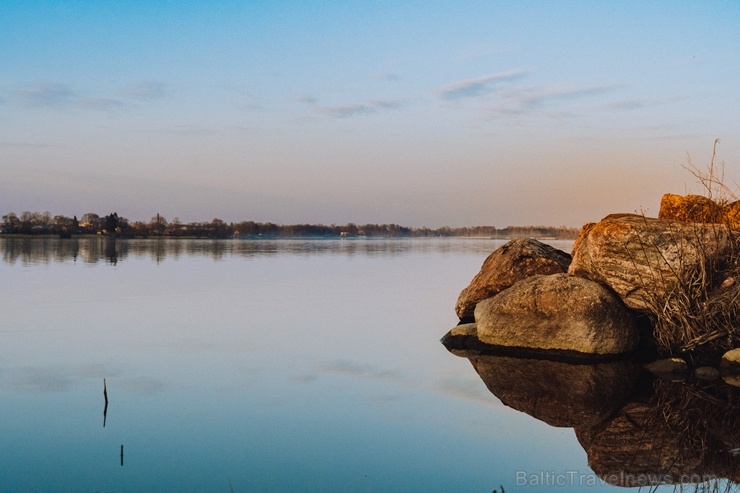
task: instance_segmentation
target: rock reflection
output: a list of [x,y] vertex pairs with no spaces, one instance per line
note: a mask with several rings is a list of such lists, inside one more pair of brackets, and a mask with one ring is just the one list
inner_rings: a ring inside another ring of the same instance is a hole
[[580,425],[575,427],[576,436],[588,454],[590,467],[600,476],[615,485],[629,487],[653,484],[660,479],[667,483],[696,482],[726,478],[733,482],[740,482],[740,457],[732,452],[740,445],[740,389],[726,385],[720,381],[708,384],[700,381],[673,382],[660,379],[651,379],[650,385],[635,391],[617,413],[604,422],[592,426]]
[[554,361],[537,357],[486,354],[479,348],[475,350],[450,349],[454,353],[468,359],[489,390],[506,405],[530,415],[553,426],[574,428],[578,441],[587,453],[589,466],[604,482],[621,487],[642,487],[666,484],[700,483],[711,482],[718,491],[734,491],[740,479],[740,389],[726,384],[720,379],[709,381],[694,378],[678,382],[661,379],[641,369],[641,364],[629,360],[593,363]]
[[626,397],[638,371],[636,363],[623,361],[597,364],[572,364],[548,360],[486,355],[468,358],[490,391],[506,405],[523,412],[556,427],[571,427],[596,424],[601,422],[618,409]]

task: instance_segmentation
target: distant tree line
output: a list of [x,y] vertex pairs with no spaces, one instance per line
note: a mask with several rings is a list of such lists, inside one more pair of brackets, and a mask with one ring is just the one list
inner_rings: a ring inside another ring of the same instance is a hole
[[103,235],[127,238],[169,237],[212,238],[275,238],[308,237],[446,237],[509,238],[520,236],[557,239],[575,239],[579,229],[562,226],[558,227],[534,226],[520,227],[510,226],[498,229],[493,226],[423,228],[413,228],[392,224],[369,224],[359,225],[352,223],[341,225],[306,224],[282,225],[250,221],[230,222],[215,218],[209,222],[197,222],[183,223],[177,217],[169,221],[158,213],[147,222],[130,220],[114,212],[103,216],[93,213],[85,213],[80,218],[76,216],[53,215],[48,212],[22,212],[19,217],[13,211],[2,216],[1,234],[40,235],[59,235],[63,237],[86,234]]

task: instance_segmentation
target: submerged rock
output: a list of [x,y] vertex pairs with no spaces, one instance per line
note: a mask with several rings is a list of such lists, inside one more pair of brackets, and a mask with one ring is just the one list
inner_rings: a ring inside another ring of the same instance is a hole
[[740,347],[726,352],[722,357],[720,365],[720,371],[723,379],[726,383],[735,387],[740,387]]
[[740,348],[736,348],[728,351],[723,354],[721,363],[721,367],[729,370],[734,369],[740,372]]
[[699,367],[694,370],[694,375],[697,379],[702,380],[707,380],[709,381],[718,379],[720,376],[719,370],[713,367],[703,366],[704,367]]
[[489,255],[484,262],[479,273],[475,276],[471,282],[459,295],[456,306],[456,313],[460,319],[465,319],[473,316],[475,307],[478,302],[496,295],[505,289],[526,278],[538,274],[553,274],[566,272],[571,261],[570,255],[538,241],[527,238],[518,238],[510,241]]
[[673,358],[669,358],[657,360],[645,365],[645,368],[652,373],[662,378],[670,380],[682,380],[686,378],[688,374],[688,366],[685,360],[675,357]]
[[462,324],[458,325],[449,331],[449,336],[470,336],[477,337],[477,327],[475,323],[468,323],[466,324]]
[[638,329],[632,315],[612,291],[595,282],[563,274],[556,274],[548,276],[539,275],[530,277],[503,291],[498,295],[480,302],[475,309],[478,339],[483,343],[502,346],[571,351],[595,354],[619,354],[633,350],[639,341]]
[[727,375],[722,375],[722,378],[724,382],[728,385],[735,387],[740,387],[740,374],[725,374]]
[[609,285],[622,299],[629,308],[647,313],[653,308],[652,303],[677,286],[680,276],[686,272],[700,267],[713,268],[712,262],[724,258],[732,250],[731,231],[724,225],[691,223],[650,218],[632,214],[616,214],[605,217],[601,222],[584,226],[573,250],[573,259],[568,272],[572,275],[589,279]]

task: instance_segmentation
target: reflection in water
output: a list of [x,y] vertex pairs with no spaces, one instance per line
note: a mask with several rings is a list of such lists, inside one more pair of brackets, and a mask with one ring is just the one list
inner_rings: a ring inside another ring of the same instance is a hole
[[103,426],[105,429],[107,417],[108,403],[107,388],[105,379],[103,379],[104,381],[104,388],[103,392],[104,398],[104,406],[103,415],[104,419],[103,422]]
[[674,382],[658,379],[642,370],[637,362],[627,360],[593,364],[575,363],[518,357],[482,354],[478,351],[462,351],[451,349],[456,354],[467,357],[489,390],[506,405],[530,415],[553,426],[574,428],[578,440],[587,453],[589,466],[604,481],[616,486],[629,487],[711,482],[713,487],[721,491],[734,491],[740,481],[740,456],[734,452],[740,445],[740,389],[726,384],[720,380]]
[[595,424],[604,420],[620,406],[626,397],[639,369],[636,363],[623,361],[598,364],[571,364],[555,361],[499,356],[482,355],[468,358],[490,391],[506,405],[523,412],[556,427],[572,427],[582,424]]
[[[116,239],[100,236],[75,237],[70,239],[47,238],[0,237],[0,254],[5,263],[39,264],[79,260],[86,263],[108,262],[113,265],[130,257],[149,257],[157,263],[169,257],[177,259],[182,256],[209,257],[218,261],[230,256],[245,257],[260,257],[290,254],[299,255],[331,255],[391,257],[413,253],[427,253],[450,254],[469,252],[488,253],[503,242],[502,240],[478,239],[413,238],[401,239],[375,238],[325,239],[239,239],[224,240],[192,239]],[[569,249],[573,241],[562,241],[563,249]]]

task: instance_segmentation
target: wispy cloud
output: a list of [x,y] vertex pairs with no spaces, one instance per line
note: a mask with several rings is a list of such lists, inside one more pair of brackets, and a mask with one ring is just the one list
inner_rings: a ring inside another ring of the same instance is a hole
[[154,81],[143,81],[138,83],[127,85],[121,91],[122,96],[131,99],[139,101],[151,101],[165,98],[169,95],[169,91],[167,85],[163,83]]
[[24,88],[19,88],[12,91],[19,101],[24,107],[33,108],[58,107],[78,99],[78,95],[66,84],[50,82],[43,82],[30,85]]
[[6,93],[7,97],[0,96],[0,103],[14,104],[26,108],[77,108],[93,110],[110,110],[129,106],[133,103],[154,101],[169,96],[169,91],[166,84],[150,81],[147,81],[128,85],[118,90],[111,90],[116,96],[107,96],[103,90],[102,95],[96,95],[80,91],[67,84],[58,82],[40,82],[20,87],[8,89]]
[[565,118],[577,114],[570,110],[556,110],[551,107],[560,101],[579,101],[599,96],[614,90],[616,86],[593,86],[573,89],[563,89],[521,88],[509,92],[502,96],[497,105],[489,109],[490,117],[505,116],[520,116],[541,115]]
[[22,391],[37,392],[41,393],[66,391],[72,386],[73,380],[70,375],[64,372],[60,372],[53,368],[47,367],[27,367],[23,368],[19,368],[9,372],[2,387],[16,391]]
[[116,382],[116,385],[123,391],[134,395],[147,396],[158,394],[164,391],[167,386],[164,382],[152,377],[143,376],[122,378]]
[[460,81],[444,86],[435,90],[435,92],[441,99],[452,100],[477,97],[485,95],[494,91],[498,85],[507,82],[511,82],[522,78],[528,75],[527,71],[519,69],[487,75],[482,77]]
[[673,97],[675,98],[655,99],[636,99],[616,101],[607,106],[608,109],[620,111],[637,110],[645,108],[656,107],[682,101],[688,99],[683,97]]
[[393,73],[387,72],[383,72],[381,73],[375,74],[373,78],[377,80],[389,82],[394,82],[401,81],[402,79],[400,75]]
[[85,108],[89,109],[98,110],[106,110],[113,109],[121,107],[126,105],[121,101],[116,99],[108,98],[85,98],[78,101],[78,105]]
[[310,105],[318,103],[318,99],[316,97],[306,94],[302,94],[293,98],[294,101],[297,102]]
[[317,111],[328,116],[339,118],[344,118],[361,115],[367,115],[388,110],[398,110],[405,106],[406,101],[402,100],[372,100],[374,101],[361,102],[335,106],[325,106],[317,108]]
[[435,391],[458,398],[479,402],[487,405],[498,406],[502,405],[499,400],[491,394],[479,380],[455,377],[446,377],[438,381],[432,388]]
[[118,373],[98,364],[85,365],[87,366],[69,367],[52,365],[48,366],[24,367],[5,369],[0,369],[4,378],[0,378],[0,388],[23,392],[35,392],[42,393],[67,391],[82,378],[100,378],[102,386],[102,375],[112,375]]
[[640,109],[646,106],[646,102],[639,100],[622,100],[624,101],[619,101],[609,104],[608,107],[609,109],[620,110],[629,110]]
[[314,369],[321,373],[329,373],[350,376],[380,379],[397,379],[401,376],[397,372],[386,370],[377,369],[369,365],[362,365],[345,360],[336,360],[316,365]]
[[538,107],[559,100],[577,100],[587,98],[604,94],[612,90],[614,86],[597,86],[591,87],[573,89],[561,90],[543,91],[521,96],[518,101],[521,106],[532,107]]
[[55,144],[32,143],[30,142],[0,142],[0,148],[17,149],[66,149],[69,147],[63,145]]

